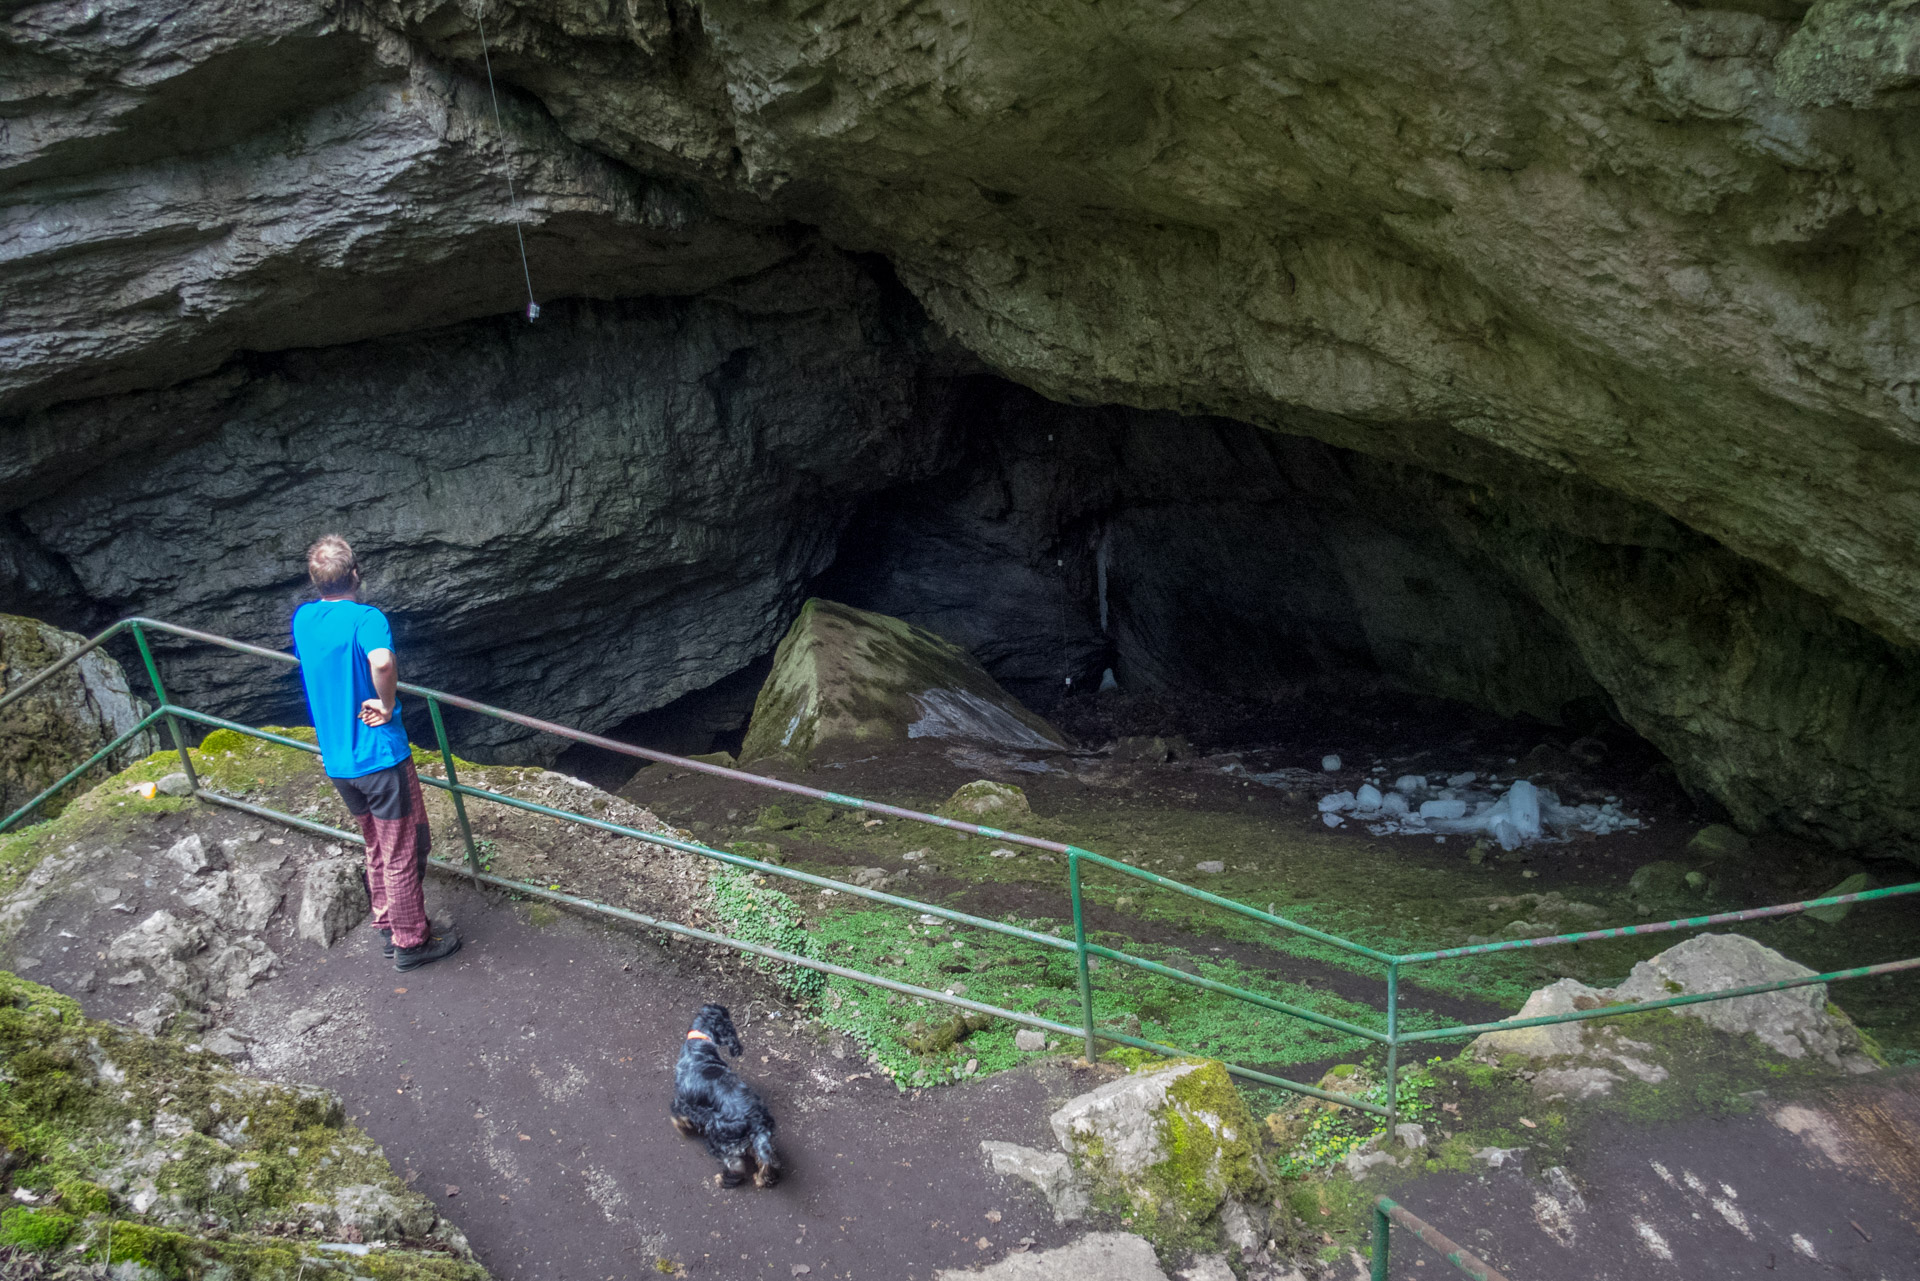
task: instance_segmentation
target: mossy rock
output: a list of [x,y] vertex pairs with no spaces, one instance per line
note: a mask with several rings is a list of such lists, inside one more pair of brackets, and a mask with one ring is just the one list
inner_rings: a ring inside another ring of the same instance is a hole
[[1164,1251],[1218,1248],[1224,1218],[1270,1202],[1275,1188],[1261,1151],[1263,1132],[1222,1063],[1202,1058],[1155,1063],[1070,1101],[1050,1118],[1055,1135],[1088,1179],[1096,1198]]
[[738,840],[727,843],[726,849],[730,852],[761,862],[782,865],[787,861],[782,850],[777,846],[768,842],[749,840]]
[[[0,715],[0,816],[8,814],[138,722],[150,708],[132,694],[125,671],[112,657],[97,648]],[[85,638],[27,617],[0,614],[0,694],[28,679],[85,643]],[[159,744],[149,730],[136,736],[95,769],[93,783],[153,752]],[[55,817],[64,803],[90,785],[85,777],[46,803],[33,817],[35,821]]]
[[1634,871],[1629,879],[1629,891],[1637,899],[1658,901],[1680,897],[1689,892],[1688,869],[1677,863],[1666,861],[1656,861],[1642,865]]
[[823,752],[872,750],[916,738],[967,738],[1010,748],[1057,749],[1067,745],[1059,731],[1012,699],[966,651],[931,632],[895,618],[818,599],[808,600],[776,651],[773,668],[760,691],[739,758],[743,764],[784,755],[806,762]]
[[1712,824],[1701,829],[1688,843],[1687,848],[1690,853],[1703,859],[1716,860],[1739,857],[1749,853],[1752,844],[1746,836],[1733,827],[1723,824]]
[[[113,1261],[170,1281],[213,1276],[274,1278],[316,1275],[485,1280],[458,1231],[438,1219],[433,1205],[398,1181],[377,1145],[346,1121],[339,1099],[326,1091],[249,1079],[217,1056],[85,1018],[73,1000],[0,971],[0,1138],[17,1159],[13,1183],[40,1195],[34,1206],[10,1205],[0,1217],[0,1243],[44,1253],[79,1245],[89,1262],[103,1262],[110,1227]],[[317,1246],[350,1228],[409,1244],[354,1260],[324,1255]],[[290,1218],[318,1226],[313,1237],[266,1236]]]
[[901,1040],[914,1054],[929,1055],[943,1053],[975,1032],[986,1030],[995,1022],[992,1016],[957,1009],[950,1017],[930,1024],[916,1021],[902,1027]]
[[978,780],[959,787],[939,808],[941,815],[980,823],[1021,818],[1030,814],[1031,810],[1023,789],[1014,785],[985,780]]

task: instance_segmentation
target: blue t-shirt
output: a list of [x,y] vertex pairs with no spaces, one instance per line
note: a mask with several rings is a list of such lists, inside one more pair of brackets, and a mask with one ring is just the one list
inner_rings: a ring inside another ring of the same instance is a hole
[[314,601],[298,607],[292,618],[293,641],[326,774],[335,778],[357,778],[408,760],[411,753],[396,701],[394,718],[381,727],[368,727],[357,718],[363,700],[378,697],[368,664],[368,654],[376,649],[394,650],[389,623],[378,609],[350,600]]

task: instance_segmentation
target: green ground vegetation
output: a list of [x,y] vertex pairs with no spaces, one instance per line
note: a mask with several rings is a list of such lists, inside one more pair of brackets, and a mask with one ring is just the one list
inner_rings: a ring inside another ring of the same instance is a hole
[[[1457,862],[1408,859],[1401,850],[1234,813],[1118,805],[1022,819],[1022,832],[1073,843],[1380,950],[1406,952],[1454,946],[1500,933],[1530,909],[1499,901],[1540,891],[1518,866],[1471,863],[1464,846]],[[815,805],[750,830],[757,844],[779,850],[779,861],[806,871],[842,877],[863,864],[897,868],[908,851],[925,851],[918,865],[938,868],[941,902],[979,912],[979,899],[1018,904],[1020,915],[1044,929],[1070,924],[1065,859],[1045,852],[904,821],[868,828],[858,813]],[[1141,923],[1147,933],[1186,935],[1188,943],[1142,954],[1203,973],[1213,944],[1245,944],[1383,980],[1383,968],[1372,962],[1111,870],[1088,868],[1082,894],[1091,906]],[[1600,988],[1621,982],[1634,964],[1690,936],[1684,931],[1507,951],[1407,967],[1401,982],[1511,1012],[1536,988],[1566,975]],[[1920,916],[1908,900],[1856,909],[1841,926],[1794,918],[1742,924],[1741,931],[1810,967],[1833,969],[1920,953]],[[1564,932],[1754,906],[1719,890],[1717,877],[1667,893],[1636,896],[1624,883],[1596,875],[1590,883],[1553,882],[1560,897],[1596,909],[1586,919],[1562,918]],[[1920,1007],[1895,976],[1837,985],[1833,995],[1894,1062],[1920,1062]],[[837,958],[854,965],[870,939],[898,937],[906,912],[887,930],[866,919],[838,926],[834,916],[868,910],[845,901],[823,910],[816,928],[843,945]],[[1101,1017],[1152,1019],[1110,965],[1099,979]],[[1259,1062],[1322,1060],[1343,1050],[1301,1034],[1282,1037]],[[1303,991],[1297,1003],[1371,1026],[1382,1022],[1322,991]],[[923,897],[932,881],[914,877],[888,888],[897,895]],[[1275,1018],[1242,1006],[1219,1021],[1273,1023]],[[1218,874],[1197,873],[1195,864],[1214,859],[1226,865]],[[1074,1023],[1078,1016],[1055,1000],[1053,1016]],[[983,1069],[1001,1062],[991,1051],[980,1058]],[[1207,997],[1206,1002],[1231,1008],[1228,998]],[[1809,883],[1808,896],[1831,887]]]
[[85,1018],[76,1001],[0,971],[0,1140],[16,1163],[11,1180],[25,1200],[0,1217],[0,1242],[61,1258],[141,1265],[141,1275],[176,1281],[210,1275],[294,1278],[302,1266],[335,1275],[481,1281],[485,1270],[449,1250],[401,1242],[359,1258],[318,1249],[329,1205],[344,1197],[418,1201],[395,1177],[377,1145],[343,1118],[337,1099],[322,1091],[274,1085],[244,1077],[215,1056],[178,1041],[150,1038]]
[[[917,919],[896,909],[856,906],[822,913],[811,931],[825,960],[936,991],[953,990],[969,999],[1077,1027],[1082,1016],[1073,954],[935,918]],[[1097,1024],[1217,1059],[1249,1064],[1284,1065],[1359,1053],[1368,1042],[1220,996],[1176,980],[1111,961],[1099,961],[1093,973]],[[1013,1046],[1018,1025],[1003,1019],[944,1038],[928,1033],[944,1027],[956,1029],[954,1008],[837,977],[828,980],[822,1018],[868,1047],[897,1082],[906,1085],[942,1084],[1008,1067],[1030,1057]],[[1370,1008],[1220,957],[1097,933],[1092,941],[1363,1025],[1379,1020]],[[1050,1034],[1069,1052],[1080,1049],[1078,1037]],[[1425,1015],[1417,1015],[1406,1026],[1438,1026]],[[1011,921],[1046,932],[1049,921]],[[1140,1050],[1121,1057],[1137,1062]]]

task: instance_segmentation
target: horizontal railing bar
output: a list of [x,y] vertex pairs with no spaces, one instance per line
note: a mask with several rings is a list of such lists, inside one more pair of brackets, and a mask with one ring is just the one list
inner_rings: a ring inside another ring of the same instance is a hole
[[0,822],[0,832],[4,832],[23,816],[29,813],[149,727],[164,714],[165,708],[157,708],[96,752],[85,762],[42,791]]
[[[1440,1232],[1430,1224],[1410,1212],[1387,1196],[1376,1196],[1374,1204],[1377,1213],[1383,1214],[1439,1253],[1456,1268],[1479,1281],[1507,1281],[1502,1274]],[[1374,1276],[1385,1277],[1385,1268],[1376,1268]]]
[[[1388,1109],[1346,1096],[1225,1062],[1221,1065],[1232,1075],[1384,1117],[1388,1115]],[[1190,1052],[1165,1044],[1096,1026],[1093,1032],[1096,1038],[1157,1052],[1169,1057],[1194,1057]],[[1074,1036],[1084,1035],[1084,1029],[1075,1028]]]
[[132,620],[121,620],[87,641],[29,679],[0,695],[0,712],[29,693],[131,625]]
[[1066,844],[850,796],[632,745],[457,696],[401,683],[400,689],[423,696],[431,696],[444,704],[503,720],[520,726],[621,754],[858,810],[926,824],[1057,853],[1066,853]]
[[148,629],[155,629],[189,639],[276,661],[286,665],[299,666],[299,659],[295,654],[257,645],[159,620],[138,616],[121,620],[115,627],[138,625]]
[[946,908],[791,869],[641,829],[632,828],[461,783],[456,786],[423,775],[422,782],[464,795],[580,824],[722,862],[892,906],[905,908],[1068,952],[1074,951],[1074,945],[1063,939]]
[[162,711],[209,726],[226,729],[306,752],[313,755],[320,755],[321,749],[316,745],[216,716],[169,704]]
[[361,834],[350,832],[239,799],[202,787],[194,793],[198,799],[276,821],[316,835],[363,847],[365,842]]
[[1404,955],[1396,959],[1402,964],[1412,964],[1502,951],[1653,934],[1788,915],[1828,906],[1870,901],[1920,893],[1920,881],[1903,885],[1757,908],[1744,909],[1710,915],[1546,937],[1510,940]]
[[1401,959],[1394,956],[1185,884],[1135,866],[1087,850],[1071,847],[1081,858],[1178,892],[1243,915],[1383,963]]
[[[880,803],[643,748],[424,686],[401,681],[399,691],[436,700],[445,705],[506,721],[529,729],[625,755],[863,811],[913,821],[1064,854],[1068,847],[1062,843]],[[295,655],[152,619],[132,618],[114,626],[139,625],[292,665],[299,661]]]
[[1226,995],[1335,1030],[1378,1043],[1386,1043],[1389,1038],[1383,1033],[1221,982],[1090,942],[1086,949],[1089,954],[1103,957],[1156,974]]
[[1710,992],[1689,994],[1624,1005],[1604,1006],[1562,1014],[1404,1033],[1398,1038],[1401,1043],[1429,1041],[1620,1016],[1657,1009],[1730,999],[1818,984],[1886,974],[1920,968],[1920,956],[1904,960]]
[[[1064,951],[1074,951],[1073,944],[1061,938],[843,882],[798,871],[658,833],[627,826],[464,784],[456,786],[422,773],[422,785],[490,801],[696,855],[882,903],[934,915],[956,923],[982,928]],[[318,755],[317,746],[207,714],[169,705],[160,710]]]

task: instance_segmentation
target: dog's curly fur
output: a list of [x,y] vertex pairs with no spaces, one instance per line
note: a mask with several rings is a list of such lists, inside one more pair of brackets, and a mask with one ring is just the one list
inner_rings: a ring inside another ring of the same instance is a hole
[[775,1123],[762,1098],[730,1068],[721,1053],[722,1047],[737,1058],[743,1048],[726,1007],[711,1003],[702,1006],[694,1016],[691,1029],[712,1039],[690,1037],[684,1043],[675,1069],[675,1096],[670,1110],[674,1125],[684,1135],[702,1137],[709,1153],[722,1164],[721,1184],[728,1187],[739,1186],[751,1171],[757,1187],[769,1187],[778,1181],[782,1171],[774,1145]]

